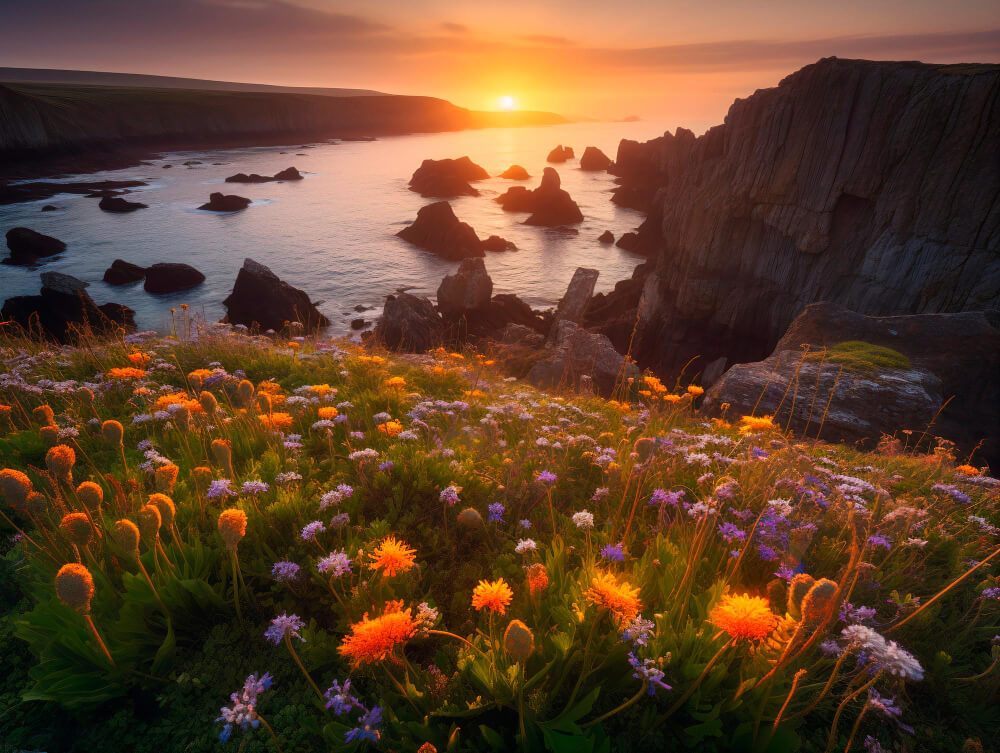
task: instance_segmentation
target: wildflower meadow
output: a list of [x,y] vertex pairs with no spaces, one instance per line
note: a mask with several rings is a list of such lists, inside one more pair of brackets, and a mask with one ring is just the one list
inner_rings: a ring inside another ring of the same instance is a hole
[[309,338],[279,340],[195,323],[166,338],[143,334],[68,348],[11,340],[0,344],[0,529],[4,550],[0,629],[5,669],[0,686],[0,738],[15,749],[174,751],[548,751],[552,753],[689,750],[730,752],[973,751],[996,749],[1000,679],[1000,483],[945,443],[909,435],[886,439],[875,452],[796,438],[766,415],[704,417],[697,384],[666,385],[652,377],[620,384],[614,399],[541,392],[512,379],[489,353],[381,354],[338,341]]

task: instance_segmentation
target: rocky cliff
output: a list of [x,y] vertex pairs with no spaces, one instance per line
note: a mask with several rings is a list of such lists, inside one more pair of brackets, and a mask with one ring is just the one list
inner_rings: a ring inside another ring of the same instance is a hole
[[[623,140],[613,170],[620,177],[615,202],[649,211],[638,236],[653,258],[623,290],[617,319],[608,324],[622,341],[638,320],[632,351],[641,364],[669,373],[694,356],[701,356],[688,374],[723,356],[729,363],[763,359],[807,304],[826,300],[868,315],[955,312],[996,308],[1000,303],[1000,66],[873,62],[828,58],[799,70],[774,87],[734,102],[723,124],[698,137],[684,129],[643,144]],[[597,301],[606,309],[614,300]]]

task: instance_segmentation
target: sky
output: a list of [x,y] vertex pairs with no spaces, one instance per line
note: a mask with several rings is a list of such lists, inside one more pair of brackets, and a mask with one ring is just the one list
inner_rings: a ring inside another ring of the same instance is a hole
[[700,0],[267,0],[0,0],[0,66],[58,68],[155,74],[284,85],[365,88],[394,93],[438,96],[472,109],[496,109],[499,97],[511,96],[519,108],[553,111],[572,117],[610,119],[636,116],[700,130],[721,121],[733,99],[776,84],[788,73],[825,56],[936,62],[1000,62],[1000,0]]

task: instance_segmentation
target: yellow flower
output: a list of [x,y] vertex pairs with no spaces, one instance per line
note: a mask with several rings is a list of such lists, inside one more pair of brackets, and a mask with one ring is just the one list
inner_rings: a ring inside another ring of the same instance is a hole
[[335,391],[329,384],[324,383],[324,384],[315,385],[311,385],[309,389],[318,396],[322,397]]
[[404,610],[402,601],[387,602],[385,612],[380,616],[370,620],[366,612],[361,622],[351,624],[351,634],[345,637],[338,649],[339,653],[350,661],[353,667],[357,668],[362,664],[383,660],[398,646],[403,644],[416,633],[416,626],[409,608]]
[[763,431],[771,431],[777,428],[773,422],[773,415],[766,415],[764,416],[745,416],[741,417],[740,422],[741,426],[739,430],[740,434],[746,434]]
[[318,414],[319,418],[324,419],[332,419],[338,415],[338,411],[336,407],[330,406],[323,406],[318,409]]
[[626,582],[619,584],[612,573],[599,573],[592,581],[592,587],[584,593],[590,603],[599,608],[608,609],[620,625],[632,622],[639,614],[642,608],[642,604],[638,597],[639,589],[632,586]]
[[282,412],[274,412],[267,415],[263,414],[259,416],[259,420],[265,427],[275,431],[283,431],[290,428],[293,422],[293,418],[290,414]]
[[370,556],[370,568],[381,571],[385,577],[392,577],[399,573],[406,572],[413,568],[415,560],[415,549],[410,548],[403,542],[390,535],[384,539]]
[[980,475],[981,471],[973,466],[966,464],[955,467],[955,471],[964,475],[973,476]]
[[399,421],[391,420],[377,426],[378,430],[383,433],[393,438],[403,431],[403,426]]
[[702,395],[704,393],[704,389],[697,385],[690,384],[687,388],[687,392],[691,395],[695,397]]
[[112,379],[122,380],[129,379],[137,379],[145,377],[146,373],[143,369],[128,367],[116,367],[108,370],[107,376]]
[[500,578],[492,583],[482,579],[473,591],[471,604],[479,611],[485,608],[502,615],[506,613],[506,608],[512,600],[513,592],[504,580]]
[[734,638],[753,640],[760,640],[768,636],[776,627],[777,619],[770,609],[767,599],[760,597],[753,597],[746,594],[741,596],[735,595],[725,595],[712,610],[708,620],[716,627],[722,630]]
[[385,385],[391,388],[401,388],[406,386],[406,382],[404,378],[399,376],[395,376],[386,380]]

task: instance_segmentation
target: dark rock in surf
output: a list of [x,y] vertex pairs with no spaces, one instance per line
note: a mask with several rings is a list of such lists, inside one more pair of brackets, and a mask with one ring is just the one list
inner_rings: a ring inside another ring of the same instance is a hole
[[176,292],[192,288],[200,284],[205,280],[205,276],[192,266],[182,263],[157,263],[146,269],[144,288],[147,292],[154,294],[164,294]]
[[409,180],[410,189],[425,197],[450,198],[464,195],[478,196],[479,192],[469,185],[469,181],[480,180],[489,177],[488,173],[480,166],[472,162],[468,156],[455,159],[445,159],[439,160],[425,159]]
[[6,231],[6,244],[10,250],[10,256],[2,262],[15,265],[29,265],[34,264],[41,258],[52,256],[62,253],[66,248],[66,244],[60,240],[55,238],[24,227],[16,227]]
[[517,250],[517,247],[514,243],[496,235],[490,235],[487,239],[482,241],[482,246],[484,250],[494,252],[500,252]]
[[561,163],[574,158],[574,152],[572,148],[559,145],[551,151],[547,157],[547,162],[557,163]]
[[587,146],[580,160],[580,166],[582,170],[589,171],[602,171],[606,170],[613,164],[612,160],[599,149],[592,146]]
[[517,165],[511,165],[508,169],[501,173],[499,177],[512,180],[527,180],[531,177],[524,167]]
[[99,208],[107,212],[120,213],[128,213],[143,208],[148,208],[148,205],[140,202],[132,202],[120,197],[105,195],[99,203]]
[[146,268],[133,264],[120,259],[115,259],[112,263],[110,267],[104,272],[103,281],[112,285],[121,285],[139,281],[145,278],[146,274]]
[[232,292],[223,302],[227,312],[224,320],[232,324],[240,324],[263,331],[270,330],[281,331],[289,322],[299,322],[308,333],[329,325],[329,321],[316,307],[305,292],[283,281],[267,267],[250,259],[246,259],[237,276]]
[[482,243],[472,226],[458,220],[448,202],[442,201],[423,206],[418,212],[417,217],[411,225],[398,232],[398,236],[411,243],[434,253],[446,259],[457,260],[473,257],[482,257],[484,253]]
[[209,202],[198,207],[199,210],[222,212],[232,212],[244,209],[251,204],[251,199],[235,195],[225,195],[219,192],[211,192]]

